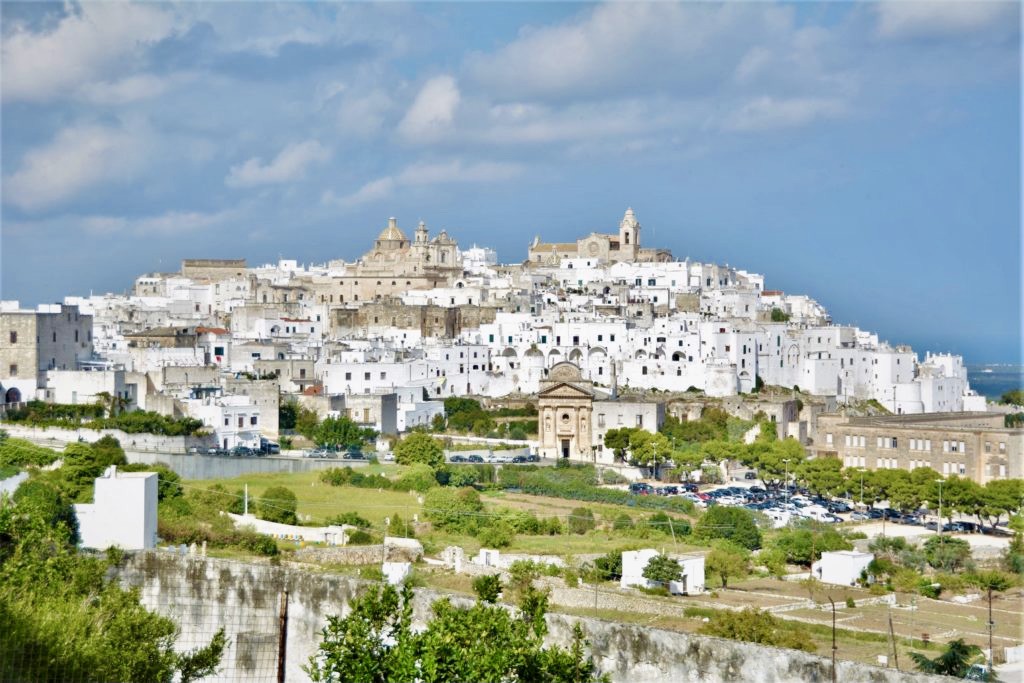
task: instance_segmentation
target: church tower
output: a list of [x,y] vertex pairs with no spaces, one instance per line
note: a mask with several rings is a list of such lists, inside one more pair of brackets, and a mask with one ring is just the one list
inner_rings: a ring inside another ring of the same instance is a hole
[[628,207],[620,224],[619,239],[619,248],[620,252],[630,255],[631,259],[635,259],[640,250],[640,225],[636,218],[634,212]]

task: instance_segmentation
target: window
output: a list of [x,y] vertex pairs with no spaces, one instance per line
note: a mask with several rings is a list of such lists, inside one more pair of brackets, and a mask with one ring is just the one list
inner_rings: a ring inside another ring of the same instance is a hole
[[53,332],[52,335],[52,341],[55,342],[56,342],[56,332]]
[[10,364],[9,369],[9,375],[13,377],[18,375],[18,365],[16,364]]
[[386,378],[386,372],[381,372],[380,374],[380,378],[381,380],[385,380]]
[[238,428],[243,428],[244,426],[244,416],[239,415],[237,419],[238,423]]
[[215,347],[214,348],[214,355],[218,356],[222,356],[225,355],[224,352],[224,347],[222,346],[217,346]]
[[229,426],[230,422],[230,421],[229,417],[225,416],[224,421],[224,426]]
[[369,381],[371,377],[371,373],[369,372],[365,372],[364,375],[364,379],[365,381]]
[[598,334],[597,337],[597,341],[601,342],[602,340],[603,342],[603,336],[602,334]]
[[345,380],[351,380],[352,378],[352,373],[350,372],[346,372],[345,375]]
[[493,343],[495,338],[493,334],[490,334],[489,337],[489,342]]
[[988,454],[992,452],[992,446],[991,442],[987,441],[984,444],[984,452]]
[[609,336],[609,341],[614,342],[615,340],[615,336],[616,335],[612,334],[610,335]]
[[306,376],[306,369],[304,368],[300,368],[299,371],[299,377],[301,378],[305,378]]
[[833,443],[833,434],[831,433],[826,433],[826,444],[828,445],[832,445]]
[[540,339],[541,343],[547,343],[547,335],[541,335]]
[[573,345],[578,345],[579,343],[579,337],[578,335],[574,335],[573,338]]
[[648,374],[648,370],[647,366],[642,366],[642,375],[646,375]]
[[639,427],[643,427],[643,415],[641,414],[637,414],[636,417],[636,426]]
[[1006,451],[1006,443],[1001,441],[998,445],[998,447],[999,453],[1004,454]]
[[10,343],[12,344],[16,344],[17,342],[17,332],[15,331],[10,331],[9,335]]
[[252,426],[256,426],[258,422],[258,417],[254,415],[250,417],[250,425]]
[[603,427],[605,424],[605,414],[601,413],[599,414],[598,415],[598,427]]

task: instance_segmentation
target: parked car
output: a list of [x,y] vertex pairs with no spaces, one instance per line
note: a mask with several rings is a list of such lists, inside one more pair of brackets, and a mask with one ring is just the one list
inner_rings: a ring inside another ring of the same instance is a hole
[[237,446],[231,450],[230,455],[238,457],[246,457],[255,455],[255,451],[251,448],[244,446]]
[[744,479],[747,480],[756,480],[757,478],[756,472],[751,471],[747,471],[744,475]]
[[866,512],[853,512],[850,518],[854,521],[865,521],[871,518],[869,516]]
[[539,455],[535,454],[530,454],[526,456],[527,460],[527,462],[533,463],[540,462],[541,459]]
[[467,460],[471,463],[483,463],[484,461],[483,457],[477,454],[473,454],[468,456]]
[[521,455],[517,455],[512,458],[511,462],[514,463],[526,463],[527,461],[527,456]]
[[464,463],[469,461],[466,456],[458,455],[452,455],[449,460],[453,463]]
[[640,482],[630,483],[629,492],[636,495],[653,495],[655,491],[654,487],[649,484]]

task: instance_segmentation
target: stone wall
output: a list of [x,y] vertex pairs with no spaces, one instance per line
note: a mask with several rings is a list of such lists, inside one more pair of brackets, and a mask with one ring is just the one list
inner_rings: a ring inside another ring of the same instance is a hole
[[356,468],[365,466],[365,462],[278,456],[245,457],[217,456],[199,454],[191,455],[171,453],[137,452],[126,449],[127,462],[150,464],[161,463],[166,464],[184,479],[190,480],[231,478],[256,473],[291,473],[323,470],[335,467],[350,466]]
[[151,434],[131,434],[115,429],[63,429],[55,427],[29,427],[13,423],[4,423],[3,428],[11,435],[55,448],[61,448],[68,443],[83,441],[92,443],[107,435],[116,438],[125,450],[148,451],[163,453],[187,453],[189,448],[199,448],[203,449],[217,446],[216,442],[212,436],[166,436]]
[[[202,644],[223,624],[231,643],[224,656],[219,676],[208,680],[273,680],[277,638],[279,601],[283,590],[289,591],[286,681],[308,681],[302,667],[314,651],[328,614],[345,614],[349,601],[366,583],[351,577],[311,573],[298,568],[180,556],[162,551],[131,554],[115,575],[125,585],[139,587],[142,604],[178,620],[183,635],[177,646],[187,649]],[[573,624],[581,623],[599,666],[615,682],[644,683],[648,681],[706,681],[712,683],[799,683],[832,680],[830,659],[805,653],[591,619],[548,614],[549,642],[564,645],[571,640]],[[925,676],[848,662],[839,662],[837,680],[865,683],[937,683],[953,679]],[[414,627],[422,627],[430,613],[430,605],[444,594],[417,588],[413,608]],[[469,599],[452,597],[455,604],[469,604]]]

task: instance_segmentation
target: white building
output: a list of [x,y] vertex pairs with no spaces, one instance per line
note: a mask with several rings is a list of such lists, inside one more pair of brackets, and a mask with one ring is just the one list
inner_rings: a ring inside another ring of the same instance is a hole
[[113,546],[126,550],[152,549],[156,546],[157,526],[158,474],[153,472],[119,472],[115,466],[110,466],[103,475],[95,480],[94,502],[90,504],[75,504],[74,509],[77,516],[82,547],[100,550]]
[[[682,572],[681,580],[671,582],[668,588],[673,594],[692,594],[704,592],[705,583],[705,556],[697,555],[678,556],[674,555],[670,558],[677,560]],[[633,587],[655,587],[657,583],[644,577],[643,572],[650,560],[661,554],[653,549],[643,549],[635,551],[623,551],[622,556],[622,577],[620,581],[620,587],[624,588]]]
[[226,449],[242,446],[258,449],[260,444],[261,428],[260,408],[254,404],[252,397],[241,395],[207,395],[199,398],[193,398],[182,401],[187,413],[211,428],[220,447]]
[[874,558],[872,553],[853,551],[832,551],[822,553],[820,560],[812,564],[811,576],[823,582],[836,585],[851,586],[855,585]]

